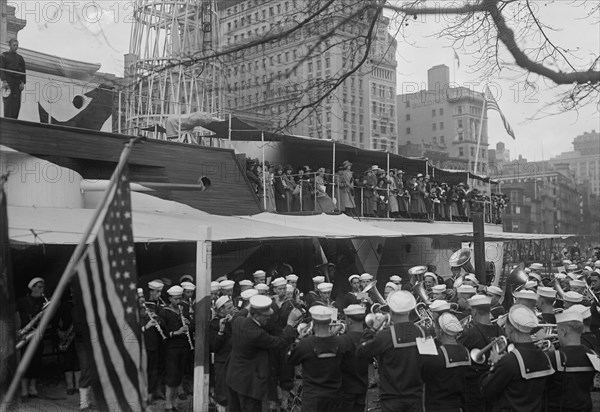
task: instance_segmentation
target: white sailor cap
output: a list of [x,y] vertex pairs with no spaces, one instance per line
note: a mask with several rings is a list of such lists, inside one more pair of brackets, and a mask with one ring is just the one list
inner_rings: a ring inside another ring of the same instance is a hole
[[573,271],[578,270],[578,268],[577,264],[568,264],[566,267],[567,270],[569,271]]
[[216,309],[220,309],[224,304],[231,300],[229,297],[230,296],[221,296],[216,300],[215,305]]
[[519,331],[523,333],[529,333],[539,325],[538,319],[533,311],[524,305],[516,304],[511,307],[509,313],[508,317],[511,324],[514,327]]
[[524,268],[524,272],[528,274],[532,271],[531,270],[530,268]]
[[460,322],[456,316],[452,313],[446,312],[447,313],[442,313],[438,319],[438,323],[442,331],[446,334],[451,336],[455,336],[462,332],[463,328]]
[[451,306],[450,303],[444,300],[435,300],[429,305],[429,309],[433,312],[442,312],[451,310]]
[[555,275],[555,278],[561,280],[565,279],[566,277],[567,279],[567,275],[563,273],[559,273]]
[[457,288],[457,293],[466,294],[476,294],[476,289],[472,286],[463,284]]
[[491,294],[498,296],[502,296],[502,289],[497,286],[490,286],[486,288],[486,293]]
[[528,267],[532,270],[541,270],[543,269],[543,265],[540,263],[533,263]]
[[157,280],[153,280],[148,283],[148,288],[152,290],[155,290],[160,291],[164,288],[164,284],[160,281]]
[[594,262],[594,267],[599,268],[600,268],[600,260],[598,260]]
[[344,314],[349,316],[354,315],[365,315],[366,311],[364,306],[357,304],[352,304],[343,309]]
[[332,283],[324,282],[325,283],[320,283],[317,287],[317,289],[321,292],[331,292],[333,287],[333,285]]
[[261,291],[267,291],[269,290],[269,286],[268,285],[261,283],[257,283],[259,284],[254,285],[254,289]]
[[391,311],[395,313],[407,313],[414,309],[416,305],[416,301],[414,296],[408,291],[399,290],[393,292],[389,294],[386,300]]
[[566,265],[564,266],[572,264],[572,261],[567,259],[566,259],[562,261],[563,265]]
[[387,282],[385,286],[385,288],[390,288],[394,290],[398,290],[398,285],[392,282]]
[[314,321],[330,321],[332,317],[333,312],[332,312],[331,308],[325,306],[319,305],[314,305],[316,306],[312,306],[309,310],[311,316]]
[[177,286],[173,286],[167,290],[168,295],[171,296],[178,296],[183,294],[183,288],[179,286],[175,285]]
[[539,297],[538,294],[530,290],[522,290],[514,293],[514,297],[518,299],[524,299],[533,300],[537,301]]
[[256,289],[248,289],[241,292],[240,296],[242,299],[247,301],[248,300],[253,296],[254,296],[258,294],[258,290]]
[[537,282],[541,282],[541,276],[538,274],[534,272],[530,273],[529,276],[530,278],[534,278]]
[[434,279],[434,281],[437,281],[437,275],[436,277],[435,273],[431,272],[425,272],[423,276],[423,278],[428,277],[430,277]]
[[352,274],[354,275],[349,276],[348,280],[351,284],[353,280],[354,279],[359,279],[360,281],[360,276],[356,274]]
[[489,297],[485,295],[474,295],[474,296],[467,300],[469,304],[471,307],[486,306],[491,306],[491,297]]
[[[555,318],[556,324],[558,324],[566,322],[575,321],[583,323],[584,318],[582,312],[572,307],[564,311],[565,312],[555,314]],[[579,304],[574,306],[580,306]]]
[[240,286],[247,286],[251,287],[255,284],[251,281],[246,279],[242,280],[239,283]]
[[180,285],[183,282],[189,282],[193,283],[194,279],[191,275],[184,275],[179,278]]
[[580,304],[575,304],[566,310],[561,313],[563,313],[573,311],[577,312],[581,314],[583,320],[587,319],[591,317],[591,308]]
[[224,280],[219,283],[221,289],[232,289],[234,286],[235,282],[231,280]]
[[446,291],[447,289],[446,285],[444,284],[439,284],[441,285],[436,285],[432,286],[432,292],[437,293],[442,293]]
[[211,284],[211,292],[218,292],[220,288],[220,286],[219,282],[215,281],[212,281]]
[[474,282],[475,284],[479,284],[479,282],[475,274],[470,273],[465,276],[465,280],[468,280]]
[[181,282],[181,287],[185,290],[189,290],[193,291],[197,288],[196,287],[193,283],[183,281],[185,282]]
[[298,276],[294,274],[290,274],[285,277],[285,278],[287,281],[296,282],[298,281]]
[[325,281],[325,277],[323,276],[316,276],[312,278],[313,283],[316,285],[324,282]]
[[557,291],[552,288],[548,287],[541,286],[537,288],[537,292],[539,296],[549,298],[555,298],[557,293]]
[[538,284],[536,281],[532,280],[527,280],[523,287],[524,289],[529,290],[535,289],[538,285]]
[[295,288],[291,284],[287,284],[286,287],[286,292],[288,293],[293,292]]
[[259,310],[265,310],[270,308],[272,304],[272,300],[270,297],[263,295],[256,295],[251,297],[250,297],[249,301],[252,308]]
[[258,270],[254,272],[253,275],[254,278],[261,278],[266,277],[266,272],[262,270]]
[[583,295],[577,292],[573,291],[568,291],[563,294],[563,300],[567,302],[574,303],[579,303],[583,301]]
[[374,277],[370,274],[368,273],[364,273],[360,275],[360,280],[363,281],[371,281],[373,278]]
[[35,285],[40,282],[45,283],[45,281],[43,278],[39,277],[35,277],[28,283],[28,287],[31,291]]
[[401,277],[397,275],[394,275],[390,277],[390,281],[394,282],[395,283],[401,283]]
[[575,280],[571,280],[569,283],[570,286],[573,287],[584,287],[586,286],[586,282],[584,280],[580,280],[579,279]]
[[287,285],[287,282],[284,277],[280,277],[275,279],[271,282],[271,284],[273,287],[277,287]]

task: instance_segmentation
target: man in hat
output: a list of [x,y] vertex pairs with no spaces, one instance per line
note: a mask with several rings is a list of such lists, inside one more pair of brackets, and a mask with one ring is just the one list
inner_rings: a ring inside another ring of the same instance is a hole
[[258,270],[253,273],[254,281],[255,284],[261,283],[266,284],[266,272],[263,270]]
[[343,170],[339,174],[339,210],[349,216],[357,216],[356,205],[354,199],[354,182],[351,161],[345,160],[342,165]]
[[543,393],[549,376],[553,374],[554,370],[546,354],[533,343],[531,336],[532,332],[539,324],[535,313],[523,305],[514,305],[510,308],[505,327],[507,339],[514,344],[514,348],[511,352],[504,354],[498,354],[493,348],[488,356],[492,366],[484,375],[481,382],[481,386],[483,397],[494,405],[494,410],[509,410],[542,411],[544,407]]
[[581,336],[581,341],[582,345],[596,353],[600,353],[600,343],[597,338],[595,334],[591,330],[591,320],[592,315],[589,307],[579,304],[575,304],[568,309],[568,311],[576,311],[582,315],[583,329]]
[[360,284],[361,290],[364,290],[366,286],[367,286],[372,282],[373,278],[374,277],[370,274],[368,273],[364,273],[360,275]]
[[8,42],[9,46],[9,50],[0,55],[0,78],[2,81],[2,92],[8,94],[3,94],[4,112],[4,117],[17,119],[19,115],[21,104],[21,94],[25,87],[26,79],[26,71],[25,62],[22,56],[17,53],[19,43],[16,38],[11,38]]
[[145,324],[142,328],[144,335],[144,340],[147,358],[148,387],[149,403],[152,403],[154,399],[165,399],[159,384],[159,377],[164,370],[164,364],[161,360],[161,355],[163,351],[163,339],[165,324],[161,325],[158,314],[163,307],[159,300],[164,284],[156,279],[148,283],[149,296],[148,300],[142,300],[143,309],[142,313]]
[[468,318],[471,314],[471,309],[469,305],[469,299],[476,294],[476,289],[472,286],[463,284],[456,289],[456,302],[458,305],[457,313],[457,317],[462,321],[463,319]]
[[456,337],[461,333],[463,329],[458,319],[453,314],[446,312],[437,317],[436,326],[438,344],[436,356],[422,356],[422,375],[424,383],[424,406],[427,411],[445,410],[459,411],[465,406],[466,377],[469,372],[471,361],[469,350],[457,342]]
[[538,296],[539,294],[539,299],[537,303],[537,307],[541,313],[543,323],[550,324],[555,324],[555,310],[554,305],[557,293],[553,288],[541,286],[537,290]]
[[216,316],[209,322],[209,346],[210,352],[214,354],[214,398],[217,404],[217,411],[224,412],[227,405],[227,398],[228,390],[225,382],[226,374],[226,365],[229,359],[231,352],[231,336],[232,334],[231,323],[235,310],[232,300],[227,296],[222,296],[215,302]]
[[312,278],[313,284],[313,290],[307,292],[304,298],[305,300],[306,306],[310,308],[314,303],[315,301],[319,300],[320,295],[319,294],[318,285],[326,281],[324,276],[316,276]]
[[318,288],[319,297],[317,302],[318,302],[328,307],[333,307],[333,303],[331,299],[331,293],[333,288],[333,284],[328,282],[324,282],[319,284],[317,288]]
[[522,290],[514,293],[513,294],[515,298],[515,305],[523,305],[527,307],[534,312],[535,312],[537,304],[539,297],[539,295],[533,291],[529,290]]
[[447,288],[445,284],[438,284],[440,285],[435,285],[431,287],[432,294],[431,297],[432,300],[445,300],[446,298],[446,290]]
[[360,304],[361,300],[357,297],[361,290],[360,283],[360,276],[356,274],[352,274],[348,279],[350,286],[351,290],[343,294],[339,294],[336,300],[336,307],[341,310],[345,309],[347,307],[352,304]]
[[320,305],[315,305],[309,309],[312,319],[312,328],[313,334],[303,338],[295,343],[288,352],[288,362],[292,365],[302,365],[302,408],[309,411],[335,411],[338,407],[341,383],[341,365],[343,356],[351,351],[352,347],[348,345],[346,341],[339,336],[331,335],[330,328],[333,313],[331,308]]
[[[29,294],[17,300],[16,307],[18,315],[17,334],[18,340],[25,339],[28,334],[34,329],[28,330],[23,329],[44,309],[48,302],[44,295],[45,281],[42,277],[35,277],[28,282]],[[21,381],[21,395],[23,399],[30,397],[39,397],[35,381],[41,377],[42,369],[42,363],[43,345],[38,345],[33,357]],[[37,327],[37,324],[32,326]],[[23,351],[27,348],[25,346]]]
[[400,287],[401,287],[402,283],[402,278],[400,276],[396,275],[393,275],[390,277],[390,281],[394,283]]
[[[471,311],[471,321],[466,326],[464,332],[458,337],[458,342],[463,345],[470,351],[474,349],[480,349],[488,345],[494,339],[503,334],[502,329],[496,323],[492,323],[490,318],[491,298],[483,295],[475,295],[468,300]],[[479,381],[482,375],[489,371],[489,366],[485,363],[481,364],[473,363],[466,377],[465,395],[466,401],[466,411],[484,411],[491,407],[491,404],[487,404],[483,398],[479,388]]]
[[302,312],[298,309],[293,309],[288,317],[282,336],[272,336],[264,328],[273,313],[271,297],[260,295],[250,297],[248,316],[239,316],[234,318],[232,322],[231,353],[226,375],[226,383],[229,389],[228,410],[232,412],[251,411],[262,411],[263,402],[277,400],[276,377],[271,374],[272,366],[269,354],[269,349],[284,348],[293,342],[296,334],[295,327],[297,322],[302,316]]
[[221,296],[227,296],[231,298],[233,298],[233,288],[235,284],[235,282],[231,280],[225,279],[227,280],[223,280],[219,283]]
[[565,310],[572,306],[576,304],[581,304],[583,301],[583,295],[577,292],[571,291],[564,292],[563,299],[564,304],[563,307]]
[[165,307],[159,312],[160,323],[165,325],[164,332],[167,337],[165,344],[165,359],[166,371],[165,384],[166,382],[165,407],[167,412],[176,410],[175,403],[177,396],[177,389],[182,382],[188,353],[191,348],[191,338],[193,335],[193,324],[189,319],[189,314],[182,308],[183,288],[179,286],[172,286],[167,292],[169,296],[169,305]]
[[400,289],[395,283],[391,282],[387,282],[384,288],[384,299],[388,299],[387,298],[391,293],[396,291]]
[[596,371],[589,357],[597,358],[598,355],[581,344],[581,335],[583,331],[583,318],[581,313],[572,308],[556,315],[557,332],[560,348],[549,353],[551,363],[556,373],[549,377],[546,388],[546,407],[548,412],[584,411],[590,412],[593,406],[590,391],[593,386],[594,375]]
[[376,358],[379,366],[379,388],[381,411],[386,412],[391,412],[407,410],[421,411],[423,381],[421,377],[421,369],[416,340],[417,337],[425,337],[425,333],[409,320],[409,315],[416,305],[416,300],[410,292],[400,290],[389,295],[387,301],[391,316],[391,323],[389,328],[379,330],[385,320],[377,318],[370,329],[366,329],[357,352],[358,356],[368,359]]
[[366,312],[366,308],[359,304],[351,304],[343,309],[346,320],[346,333],[340,336],[351,349],[343,358],[341,368],[342,381],[339,410],[351,412],[363,412],[366,405],[366,396],[368,388],[368,371],[371,360],[356,356],[356,350],[358,347],[364,331],[364,321]]
[[488,286],[486,289],[486,295],[491,298],[491,306],[490,313],[493,320],[497,319],[506,313],[506,309],[500,304],[500,300],[503,294],[502,289],[497,286]]

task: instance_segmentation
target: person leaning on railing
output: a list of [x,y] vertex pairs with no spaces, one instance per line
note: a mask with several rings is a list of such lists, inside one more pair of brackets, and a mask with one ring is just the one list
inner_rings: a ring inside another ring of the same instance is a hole
[[17,119],[19,115],[21,104],[21,93],[25,86],[26,80],[26,69],[25,62],[22,56],[17,53],[19,43],[16,38],[11,38],[8,43],[10,49],[0,55],[0,78],[2,81],[2,89],[4,104],[4,117]]

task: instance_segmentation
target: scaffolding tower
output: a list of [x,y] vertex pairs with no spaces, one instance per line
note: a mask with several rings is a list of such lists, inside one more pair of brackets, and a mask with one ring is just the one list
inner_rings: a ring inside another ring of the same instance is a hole
[[[222,69],[218,59],[210,57],[220,50],[219,39],[218,12],[215,0],[135,0],[134,22],[131,33],[129,53],[125,58],[125,73],[130,82],[126,108],[127,128],[129,134],[139,134],[141,130],[153,130],[149,137],[163,138],[172,137],[158,131],[166,127],[167,121],[181,125],[181,120],[192,114],[202,113],[209,115],[216,116],[222,108],[221,82]],[[176,137],[181,139],[181,132]]]

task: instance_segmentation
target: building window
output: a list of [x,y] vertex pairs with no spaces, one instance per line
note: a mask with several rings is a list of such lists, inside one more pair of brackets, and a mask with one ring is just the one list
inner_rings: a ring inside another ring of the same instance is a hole
[[432,130],[435,131],[437,130],[437,125],[438,124],[434,123],[432,125]]
[[405,103],[405,108],[410,108],[410,102],[408,99]]
[[432,109],[432,117],[435,117],[436,115],[436,109]]
[[442,134],[442,136],[440,136],[440,143],[441,145],[445,145],[445,138]]
[[444,109],[443,108],[439,108],[439,115],[442,116],[443,116],[444,112]]
[[464,137],[463,132],[459,132],[458,135],[458,139],[459,141],[463,141]]
[[410,114],[406,114],[406,121],[410,121],[411,119],[411,115]]
[[470,153],[471,157],[474,157],[475,155],[475,148],[473,147],[470,148]]
[[458,106],[457,107],[457,114],[460,114],[458,115],[462,114],[462,106],[460,105]]
[[463,123],[462,119],[459,119],[458,122],[458,126],[457,126],[459,129],[463,127]]
[[406,129],[406,134],[411,134],[411,129],[412,128],[408,127]]
[[439,130],[444,130],[444,122],[440,122],[439,125]]
[[459,156],[462,157],[464,156],[464,151],[462,147],[460,147],[459,150]]
[[433,144],[436,145],[437,145],[437,138],[435,135],[432,139]]

